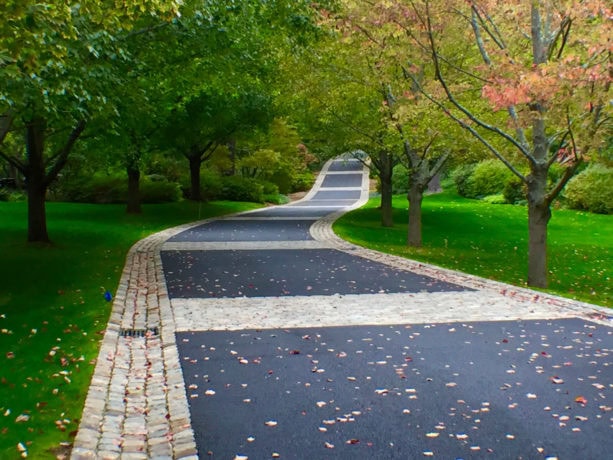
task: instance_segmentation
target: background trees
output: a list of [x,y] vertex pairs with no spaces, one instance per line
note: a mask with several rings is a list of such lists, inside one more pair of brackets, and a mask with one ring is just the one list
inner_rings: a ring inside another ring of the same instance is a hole
[[[131,0],[118,5],[91,0],[59,6],[32,2],[4,2],[0,30],[0,157],[27,180],[30,241],[48,241],[43,203],[50,185],[61,175],[60,191],[80,169],[121,171],[127,182],[129,210],[139,211],[140,179],[154,173],[181,183],[191,199],[202,199],[201,171],[210,169],[204,199],[221,195],[223,176],[237,174],[256,182],[273,182],[281,192],[293,191],[310,160],[307,152],[316,152],[320,159],[347,152],[366,152],[380,182],[382,225],[391,227],[394,170],[406,172],[405,187],[409,200],[408,244],[421,245],[420,203],[429,181],[448,161],[454,166],[489,153],[512,174],[512,181],[503,173],[506,200],[528,202],[530,244],[529,284],[546,285],[546,238],[552,203],[585,161],[607,159],[611,150],[610,83],[612,79],[610,9],[604,2],[525,2],[514,0],[502,7],[490,0],[438,2],[427,0],[289,2],[285,0],[228,2],[193,0],[178,3]],[[492,163],[453,174],[462,191],[475,189],[480,177],[499,177],[497,164]],[[587,204],[583,187],[570,187],[576,205],[608,210],[600,204]],[[606,168],[579,177],[605,184],[610,174]]]

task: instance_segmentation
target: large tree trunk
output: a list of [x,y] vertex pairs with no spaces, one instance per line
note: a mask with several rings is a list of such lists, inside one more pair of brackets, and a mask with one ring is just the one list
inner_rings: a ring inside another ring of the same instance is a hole
[[393,166],[393,158],[386,152],[380,152],[379,157],[379,175],[381,190],[381,201],[380,205],[381,211],[381,225],[384,227],[393,227],[393,208],[392,204],[393,192],[392,182]]
[[190,177],[190,199],[196,201],[201,201],[200,179],[200,175],[201,159],[199,155],[191,155],[187,158],[189,159]]
[[140,214],[142,210],[141,208],[140,187],[140,171],[137,164],[132,164],[127,166],[128,184],[128,191],[126,212],[132,214]]
[[47,230],[45,202],[46,191],[47,185],[46,186],[44,155],[44,140],[45,124],[43,119],[34,119],[26,126],[26,151],[28,160],[27,165],[28,225],[28,242],[40,242],[49,243],[50,241]]
[[409,209],[408,236],[408,245],[414,247],[422,247],[422,209],[423,193],[424,187],[420,184],[410,184],[410,188],[408,193]]

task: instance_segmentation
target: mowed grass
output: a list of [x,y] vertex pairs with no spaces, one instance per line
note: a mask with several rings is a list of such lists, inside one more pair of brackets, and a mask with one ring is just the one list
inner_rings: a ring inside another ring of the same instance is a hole
[[[366,206],[344,216],[334,224],[334,230],[340,236],[358,245],[416,260],[520,286],[526,286],[528,239],[526,206],[494,205],[475,200],[463,199],[450,191],[425,197],[423,205],[423,248],[411,248],[407,246],[408,203],[405,196],[394,196],[394,228],[380,227],[379,198],[370,200]],[[549,226],[548,247],[549,292],[563,296],[609,307],[613,306],[613,284],[611,280],[613,265],[613,216],[592,214],[568,210],[554,210]]]
[[0,203],[0,459],[20,458],[19,443],[26,447],[29,458],[56,458],[56,454],[67,449],[60,444],[72,442],[77,429],[99,347],[112,305],[104,300],[104,290],[115,293],[128,249],[139,239],[168,227],[209,217],[254,208],[252,204],[224,202],[202,204],[187,202],[144,206],[143,215],[126,215],[124,206],[48,203],[48,227],[53,246],[26,244],[26,203]]

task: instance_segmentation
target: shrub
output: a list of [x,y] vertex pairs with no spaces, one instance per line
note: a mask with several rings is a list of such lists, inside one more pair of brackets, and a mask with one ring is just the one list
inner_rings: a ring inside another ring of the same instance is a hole
[[476,168],[476,164],[464,164],[466,165],[461,165],[454,170],[451,175],[453,181],[456,187],[458,194],[465,197],[469,197],[468,183],[469,179]]
[[251,178],[246,178],[239,176],[231,176],[222,178],[222,184],[223,184],[220,198],[232,201],[238,201],[255,202],[260,203],[264,202],[264,186],[256,180]]
[[293,175],[292,179],[291,188],[291,192],[307,191],[312,187],[315,181],[314,173],[308,171],[297,174]]
[[217,173],[213,171],[206,170],[201,172],[201,196],[203,200],[208,201],[217,199],[221,196],[223,188],[223,181],[221,176]]
[[405,194],[408,192],[409,178],[409,173],[407,168],[403,165],[400,164],[393,168],[392,177],[392,189],[394,194]]
[[521,202],[526,200],[526,191],[524,182],[516,176],[511,176],[506,182],[504,186],[503,193],[504,198],[506,203],[513,204],[517,204]]
[[148,178],[140,182],[141,203],[153,204],[157,203],[174,202],[180,201],[182,197],[182,193],[179,184],[165,180],[157,180],[153,181]]
[[[63,201],[100,204],[123,203],[127,202],[127,177],[122,174],[99,174],[92,177],[83,176],[62,182],[54,192],[55,199]],[[178,184],[167,181],[164,177],[155,176],[152,181],[149,177],[142,178],[140,182],[141,203],[157,203],[178,201],[181,197],[181,192]]]
[[598,164],[593,164],[570,180],[565,189],[564,196],[572,209],[581,209],[596,213],[607,214],[613,213],[613,168]]
[[477,198],[500,193],[504,190],[505,183],[513,177],[513,173],[501,162],[497,160],[492,159],[490,160],[485,160],[477,164],[473,172],[468,179],[466,184],[467,190],[467,197],[472,198]]
[[483,201],[490,204],[507,204],[507,201],[503,194],[494,194],[496,195],[491,195],[484,197],[483,197],[482,201]]

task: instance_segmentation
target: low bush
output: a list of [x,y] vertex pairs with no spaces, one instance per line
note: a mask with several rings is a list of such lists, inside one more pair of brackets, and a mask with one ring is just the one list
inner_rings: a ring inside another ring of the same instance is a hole
[[238,201],[262,203],[264,202],[264,187],[261,182],[260,182],[255,179],[237,176],[222,177],[222,182],[221,199],[232,201]]
[[154,204],[181,201],[182,193],[179,184],[165,180],[161,180],[151,181],[150,179],[141,180],[140,188],[141,198],[142,203],[150,204]]
[[476,164],[464,164],[466,165],[461,165],[455,169],[453,171],[451,175],[453,181],[456,187],[457,192],[460,196],[469,197],[469,180],[476,167]]
[[291,185],[291,191],[292,193],[296,192],[305,191],[309,190],[313,185],[315,181],[315,175],[310,171],[306,171],[301,173],[293,175]]
[[481,198],[485,196],[501,193],[505,187],[505,183],[513,177],[513,173],[501,162],[492,158],[491,160],[485,160],[477,164],[474,170],[467,181],[467,197],[472,198]]
[[502,194],[495,194],[493,195],[489,195],[485,197],[482,198],[482,202],[483,201],[490,204],[506,204],[508,203],[504,195]]
[[574,209],[586,210],[594,213],[607,214],[613,213],[613,168],[598,164],[590,165],[590,166],[570,180],[565,189],[563,195],[570,207]]
[[[513,173],[501,162],[494,159],[482,161],[476,164],[461,165],[453,171],[452,177],[459,195],[469,198],[482,198],[486,196],[499,194],[503,192],[507,183],[514,178]],[[514,193],[519,193],[515,190]]]
[[503,194],[506,203],[513,204],[517,204],[526,200],[526,188],[524,182],[516,176],[513,176],[508,179],[504,185]]
[[[90,177],[80,177],[60,183],[53,191],[53,200],[58,201],[101,204],[125,203],[127,199],[127,179],[125,175],[119,174],[108,175],[101,174]],[[154,176],[153,178],[143,177],[140,182],[141,203],[154,203],[174,202],[181,200],[181,191],[179,185],[159,176]]]

